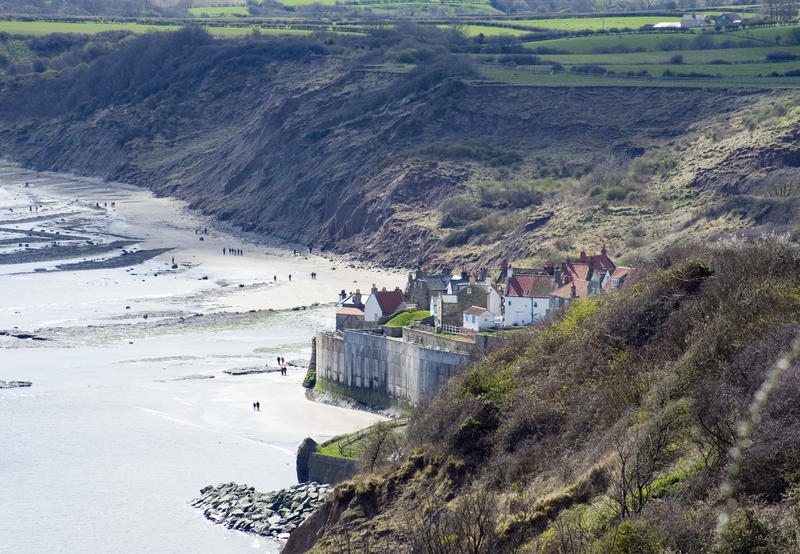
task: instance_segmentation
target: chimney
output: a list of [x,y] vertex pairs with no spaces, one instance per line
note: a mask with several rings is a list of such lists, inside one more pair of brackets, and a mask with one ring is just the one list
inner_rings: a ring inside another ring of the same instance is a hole
[[509,264],[506,269],[506,275],[508,280],[511,280],[513,277],[513,269]]
[[471,273],[469,277],[469,285],[472,286],[476,284],[476,278],[475,273]]
[[402,292],[400,288],[396,286],[394,290],[396,292]]
[[359,308],[362,304],[361,299],[361,294],[359,289],[356,289],[354,296],[353,294],[353,299],[354,305],[359,306]]
[[412,272],[409,272],[408,277],[408,281],[411,282],[414,280],[414,276]]
[[501,269],[504,270],[508,269],[509,265],[508,261],[507,259],[503,259],[502,262]]
[[451,274],[451,270],[449,264],[445,263],[443,267],[442,272],[445,275],[449,275]]
[[468,278],[468,274],[465,266],[462,266],[461,271],[461,278],[462,280],[466,280]]
[[560,268],[554,268],[553,273],[555,282],[558,287],[559,287],[563,285],[562,280],[562,269]]
[[[382,292],[386,292],[386,287],[382,287]],[[373,292],[377,292],[377,290],[375,287],[373,291]],[[374,285],[372,286],[374,287]]]
[[601,255],[606,256],[607,256],[607,251],[605,246],[604,244],[601,250]]
[[371,288],[371,292],[374,293],[378,292],[377,286],[373,283]]
[[345,300],[347,296],[345,291],[346,290],[342,289],[339,294],[339,297],[340,301],[344,301]]
[[586,260],[586,253],[585,251],[581,251],[580,254],[580,260],[581,262],[585,262]]
[[570,296],[571,298],[575,298],[576,296],[576,287],[574,283],[573,283],[570,288]]

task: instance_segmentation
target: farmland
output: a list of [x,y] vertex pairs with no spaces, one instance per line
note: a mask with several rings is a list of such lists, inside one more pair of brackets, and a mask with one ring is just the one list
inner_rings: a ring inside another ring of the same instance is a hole
[[249,16],[248,10],[246,6],[208,6],[206,7],[197,7],[189,8],[189,12],[196,17],[210,17],[215,18],[236,16],[235,17]]

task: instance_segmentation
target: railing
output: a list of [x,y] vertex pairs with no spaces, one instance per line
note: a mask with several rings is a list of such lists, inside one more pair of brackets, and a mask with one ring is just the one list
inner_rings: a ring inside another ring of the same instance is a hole
[[[337,446],[340,454],[344,457],[352,458],[358,455],[358,447],[356,443],[365,437],[372,427],[368,427],[357,432],[349,436],[345,439],[339,442]],[[393,421],[391,424],[392,429],[408,424],[408,418],[402,418]]]
[[442,332],[452,334],[462,334],[462,328],[458,326],[449,325],[443,324],[442,327]]

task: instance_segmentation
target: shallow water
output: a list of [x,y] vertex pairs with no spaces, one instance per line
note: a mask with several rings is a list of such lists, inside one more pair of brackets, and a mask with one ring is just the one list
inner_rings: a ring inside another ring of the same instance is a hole
[[[80,233],[98,237],[110,231],[136,230],[143,249],[167,242],[177,250],[133,268],[62,272],[32,272],[36,267],[52,269],[55,263],[0,265],[0,329],[30,332],[48,339],[43,341],[0,337],[0,379],[33,381],[32,388],[0,390],[0,552],[277,552],[280,543],[214,526],[188,505],[203,486],[236,480],[266,491],[295,484],[295,449],[306,435],[319,440],[376,422],[377,416],[308,402],[300,385],[304,371],[292,369],[286,378],[274,373],[234,377],[221,372],[229,368],[275,365],[278,354],[289,360],[308,358],[314,329],[333,326],[333,308],[329,305],[305,311],[279,311],[299,300],[331,301],[342,282],[282,281],[249,289],[234,285],[260,283],[265,273],[296,271],[296,276],[330,264],[327,259],[292,260],[265,252],[236,260],[208,257],[194,242],[194,227],[206,224],[171,203],[125,187],[112,196],[123,203],[135,196],[136,209],[111,213],[101,212],[81,223]],[[92,180],[23,171],[9,165],[0,165],[0,210],[8,220],[32,202],[49,202],[54,214],[87,207],[67,202],[77,189],[88,196],[112,197],[107,186]],[[249,318],[232,313],[244,306],[279,309],[272,314]],[[240,239],[215,230],[209,236],[208,250]],[[183,328],[175,323],[177,316],[191,317],[200,311],[209,323]],[[171,265],[171,257],[190,260],[179,272],[154,275]],[[345,278],[359,277],[368,283],[387,274],[352,270]],[[208,316],[215,311],[229,314],[218,320]],[[261,402],[262,412],[251,409],[256,399]],[[23,180],[31,182],[29,190],[19,187]]]

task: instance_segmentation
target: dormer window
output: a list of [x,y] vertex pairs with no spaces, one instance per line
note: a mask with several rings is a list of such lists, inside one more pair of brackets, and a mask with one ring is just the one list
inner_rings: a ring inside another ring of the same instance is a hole
[[612,287],[614,288],[618,288],[619,284],[619,279],[617,278],[613,278],[612,281]]

